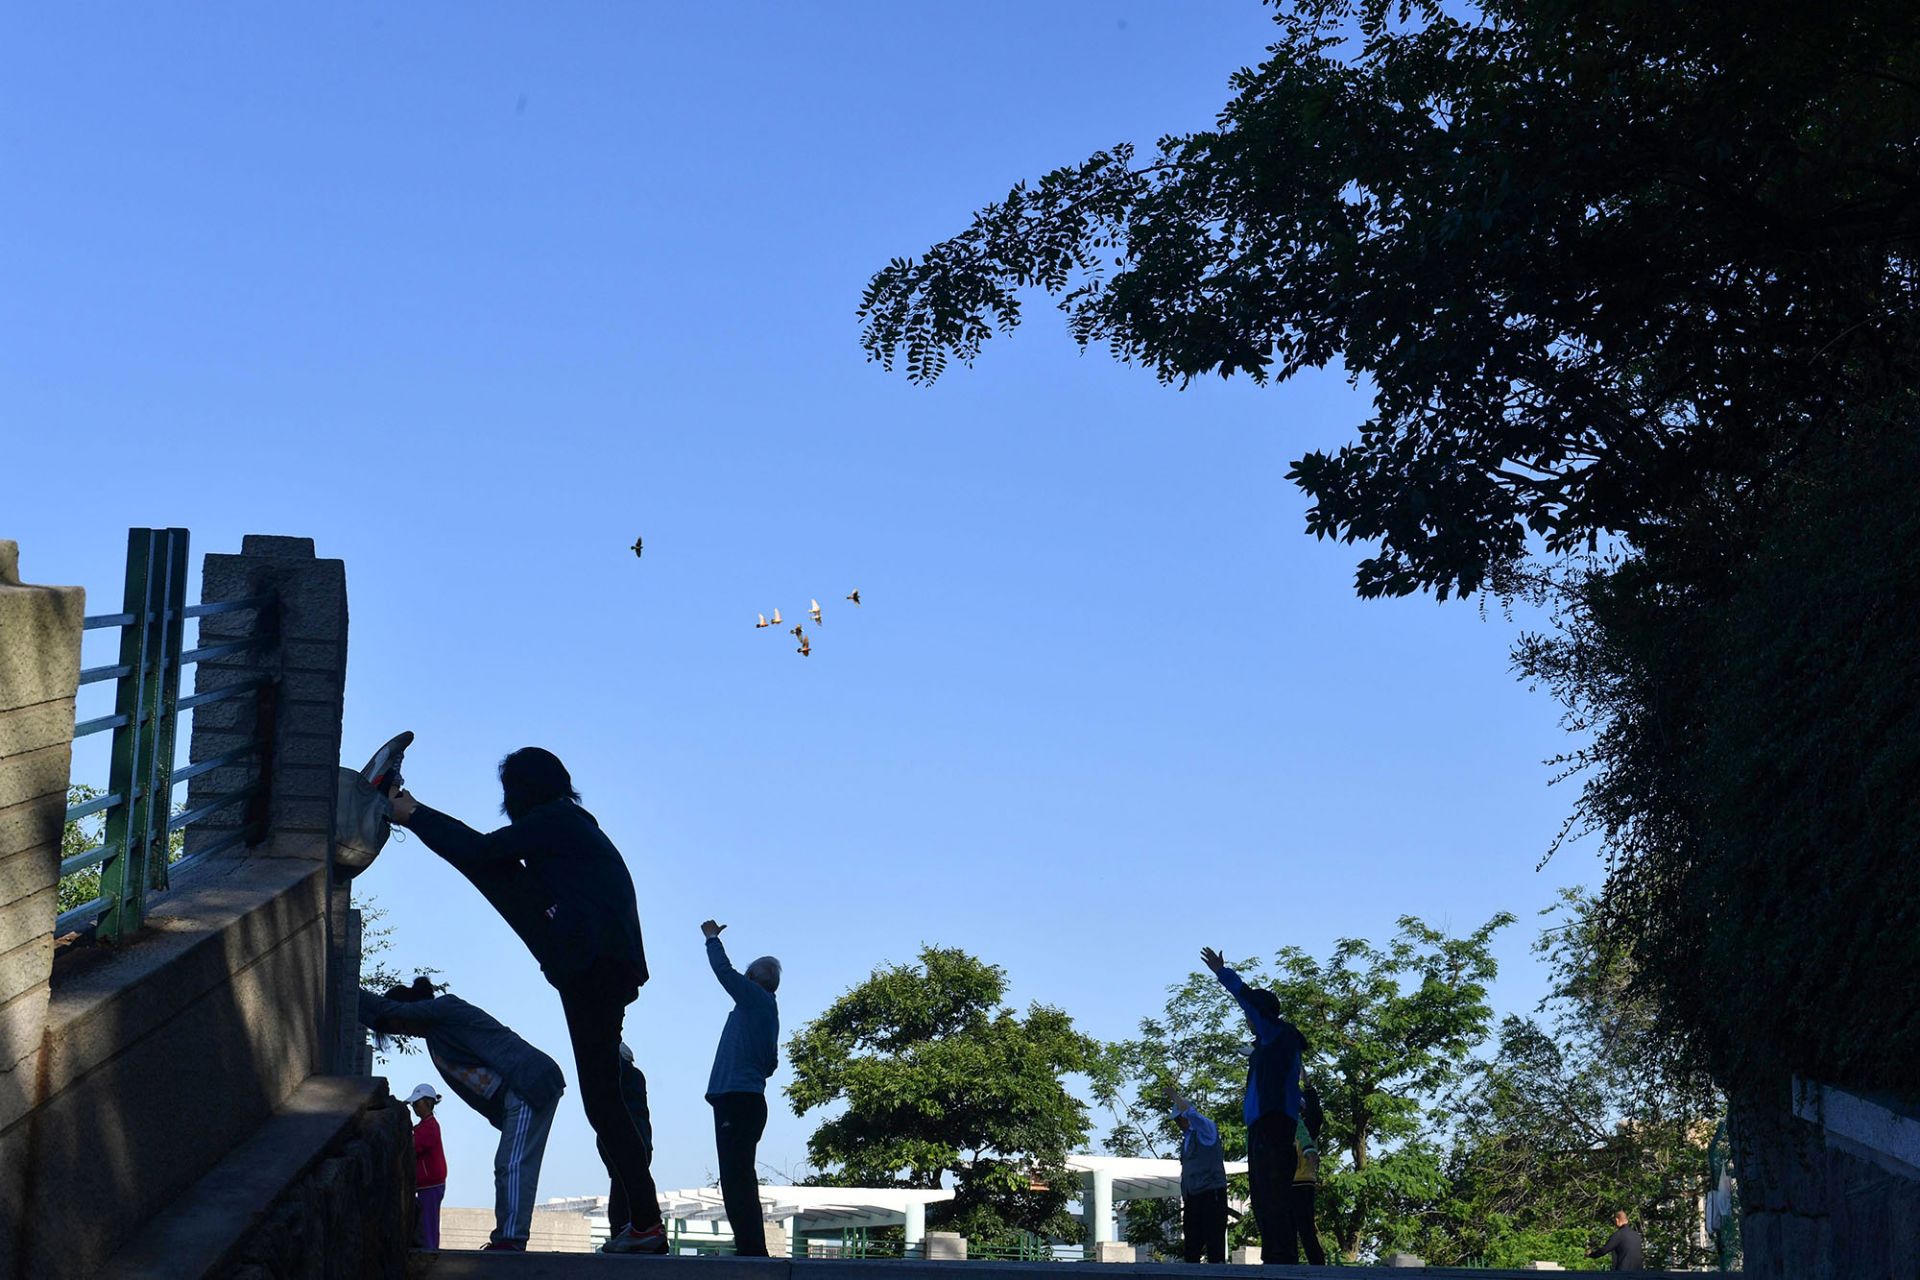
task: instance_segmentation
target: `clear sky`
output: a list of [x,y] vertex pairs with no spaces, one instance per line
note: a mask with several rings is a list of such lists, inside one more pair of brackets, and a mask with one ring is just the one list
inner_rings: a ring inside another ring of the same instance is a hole
[[[715,1168],[703,1084],[726,1002],[705,967],[697,923],[717,915],[737,956],[781,955],[789,1030],[882,962],[910,960],[923,942],[965,947],[1009,969],[1014,997],[1063,1005],[1094,1035],[1124,1036],[1211,943],[1235,955],[1389,934],[1403,912],[1464,929],[1505,908],[1524,917],[1502,940],[1501,1009],[1526,1010],[1540,993],[1530,914],[1598,869],[1582,850],[1534,872],[1569,800],[1541,763],[1564,745],[1554,705],[1509,674],[1510,622],[1468,606],[1352,598],[1353,549],[1307,539],[1287,462],[1349,433],[1365,405],[1336,373],[1275,390],[1215,382],[1182,392],[1074,346],[1044,302],[977,367],[920,390],[863,362],[852,311],[869,272],[948,233],[1013,182],[1113,143],[1206,124],[1269,29],[1258,3],[971,3],[11,6],[0,27],[0,536],[19,539],[26,580],[87,585],[96,613],[114,606],[128,525],[187,525],[199,556],[257,532],[305,535],[348,564],[352,622],[346,737],[353,763],[398,727],[420,734],[408,774],[419,797],[479,825],[493,820],[497,758],[527,742],[556,749],[635,872],[654,974],[627,1026],[653,1088],[662,1187],[705,1184]],[[357,888],[387,909],[397,966],[424,964],[570,1066],[558,1004],[521,948],[461,880],[416,842],[393,845]],[[488,1205],[493,1132],[454,1102],[444,1110],[454,1204]],[[570,1094],[548,1150],[542,1196],[605,1190],[584,1119]],[[777,1172],[800,1165],[811,1123],[776,1105],[761,1157]],[[812,596],[828,607],[808,659],[754,613],[799,617]],[[398,1091],[434,1075],[417,1057],[393,1068]]]

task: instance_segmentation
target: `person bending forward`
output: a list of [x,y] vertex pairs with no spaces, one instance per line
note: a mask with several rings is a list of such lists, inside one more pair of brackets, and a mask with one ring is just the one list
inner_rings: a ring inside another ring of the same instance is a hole
[[710,919],[702,924],[710,966],[735,1005],[728,1015],[715,1056],[706,1096],[714,1111],[717,1154],[723,1202],[734,1233],[737,1256],[768,1256],[756,1168],[756,1150],[767,1121],[766,1082],[776,1067],[779,1026],[776,992],[782,975],[779,961],[768,955],[754,960],[743,975],[732,968],[719,935],[725,927]]

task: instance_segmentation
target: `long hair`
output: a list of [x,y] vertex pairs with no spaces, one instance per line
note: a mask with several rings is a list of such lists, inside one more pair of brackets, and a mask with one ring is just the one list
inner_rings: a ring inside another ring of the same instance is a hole
[[517,821],[537,806],[561,798],[577,802],[580,798],[563,763],[552,753],[539,747],[524,747],[509,754],[500,762],[499,773],[503,794],[501,809],[510,821]]
[[387,1000],[410,1003],[434,999],[438,993],[437,988],[425,974],[419,974],[414,980],[412,984],[404,986],[397,985],[389,988],[385,994]]

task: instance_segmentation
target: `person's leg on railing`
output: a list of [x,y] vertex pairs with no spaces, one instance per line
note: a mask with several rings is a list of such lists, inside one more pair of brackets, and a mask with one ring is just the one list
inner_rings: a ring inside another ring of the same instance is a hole
[[736,1256],[764,1257],[768,1256],[756,1168],[757,1144],[764,1131],[767,1118],[767,1104],[763,1094],[730,1092],[716,1095],[710,1099],[714,1112],[717,1156],[723,1201],[734,1235]]

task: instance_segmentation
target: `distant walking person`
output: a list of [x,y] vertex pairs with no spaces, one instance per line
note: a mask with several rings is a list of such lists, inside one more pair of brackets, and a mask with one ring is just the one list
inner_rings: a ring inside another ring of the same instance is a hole
[[1605,1243],[1588,1254],[1589,1258],[1612,1257],[1611,1269],[1617,1271],[1639,1271],[1644,1269],[1644,1242],[1641,1233],[1630,1225],[1630,1216],[1623,1210],[1618,1210],[1613,1217],[1615,1228]]
[[1317,1184],[1320,1161],[1319,1142],[1324,1123],[1324,1115],[1317,1092],[1312,1086],[1303,1084],[1301,1091],[1302,1108],[1295,1132],[1296,1164],[1289,1196],[1290,1217],[1295,1236],[1310,1265],[1325,1266],[1326,1258],[1317,1230],[1316,1209]]
[[[650,1157],[653,1141],[646,1077],[636,1066],[632,1049],[622,1041],[620,1048],[620,1088],[622,1100]],[[610,1183],[608,1214],[609,1223],[630,1221],[631,1213],[624,1186],[616,1177]],[[597,1145],[603,1164],[608,1162],[605,1145],[597,1140]]]
[[1183,1255],[1185,1263],[1225,1263],[1228,1216],[1228,1182],[1222,1145],[1216,1123],[1196,1110],[1189,1100],[1169,1089],[1169,1104],[1183,1135],[1180,1150],[1181,1176]]
[[648,978],[633,882],[621,854],[582,806],[563,762],[543,748],[526,747],[507,755],[498,768],[508,826],[483,835],[401,792],[392,797],[393,821],[412,829],[427,846],[461,872],[478,888],[528,947],[559,994],[572,1042],[583,1105],[611,1180],[623,1185],[631,1217],[602,1247],[608,1253],[666,1253],[668,1247],[650,1168],[651,1155],[621,1097],[620,1050],[624,1013]]
[[[496,1225],[486,1250],[523,1252],[528,1242],[544,1148],[566,1082],[556,1062],[480,1009],[453,995],[437,995],[424,975],[407,987],[392,987],[383,997],[363,988],[359,994],[359,1021],[376,1032],[417,1036],[425,1041],[429,1056],[451,1090],[501,1132],[494,1165],[496,1193]],[[439,1179],[446,1180],[443,1160]]]
[[1269,990],[1248,988],[1216,949],[1203,948],[1202,960],[1239,1003],[1254,1034],[1243,1112],[1249,1131],[1249,1162],[1252,1208],[1261,1235],[1263,1263],[1298,1263],[1298,1248],[1288,1199],[1295,1162],[1294,1138],[1300,1111],[1299,1083],[1305,1040],[1296,1027],[1282,1016],[1278,998]]
[[768,1256],[756,1168],[757,1145],[767,1122],[766,1081],[776,1068],[779,1025],[776,993],[782,973],[779,961],[768,955],[752,961],[744,976],[733,969],[718,935],[726,928],[710,919],[701,925],[710,966],[734,1003],[724,1025],[710,1075],[706,1098],[714,1110],[717,1155],[723,1202],[739,1256]]
[[416,1244],[423,1249],[436,1252],[439,1248],[440,1210],[444,1199],[447,1165],[439,1124],[433,1113],[441,1097],[429,1084],[422,1083],[413,1090],[406,1101],[418,1119],[411,1130],[415,1160],[416,1209]]

